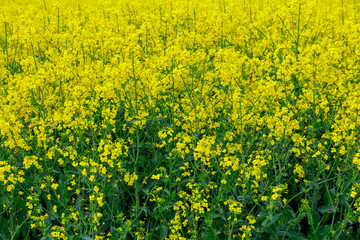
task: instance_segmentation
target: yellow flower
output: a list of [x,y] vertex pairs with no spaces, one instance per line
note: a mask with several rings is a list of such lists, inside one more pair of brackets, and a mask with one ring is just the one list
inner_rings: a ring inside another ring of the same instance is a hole
[[249,225],[250,223],[251,225],[255,223],[256,221],[255,217],[253,216],[248,216],[245,218],[249,221]]
[[9,192],[11,192],[14,188],[15,190],[15,186],[12,184],[11,184],[7,186],[6,190]]
[[52,189],[56,190],[58,188],[59,184],[55,183],[54,182],[51,186]]
[[153,175],[152,174],[151,179],[159,180],[161,176],[161,174],[156,174],[158,175]]
[[93,176],[92,174],[89,179],[92,183],[93,182],[95,178],[94,174]]
[[93,201],[95,198],[95,194],[94,196],[93,194],[89,196],[90,201]]

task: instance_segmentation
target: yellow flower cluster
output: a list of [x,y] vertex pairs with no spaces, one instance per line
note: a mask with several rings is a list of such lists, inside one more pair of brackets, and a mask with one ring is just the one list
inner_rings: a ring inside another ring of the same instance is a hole
[[281,184],[283,185],[276,186],[272,188],[272,191],[271,200],[276,200],[280,198],[282,193],[285,192],[286,194],[286,190],[288,186],[286,185],[288,184]]
[[[0,234],[6,238],[33,239],[48,237],[59,239],[146,239],[151,238],[174,239],[224,239],[228,238],[261,239],[316,237],[320,239],[355,237],[355,222],[360,220],[360,149],[359,145],[360,121],[360,40],[359,1],[338,0],[243,0],[157,0],[76,0],[24,0],[20,1],[0,1],[0,190],[3,206]],[[310,226],[300,226],[306,214]]]

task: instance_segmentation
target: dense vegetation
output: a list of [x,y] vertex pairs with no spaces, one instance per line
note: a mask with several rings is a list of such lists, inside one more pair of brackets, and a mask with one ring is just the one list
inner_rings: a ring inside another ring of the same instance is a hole
[[259,0],[128,0],[83,0],[69,1],[41,0],[25,1],[5,0],[0,2],[0,208],[0,239],[282,239],[360,239],[360,191],[359,113],[360,105],[360,2],[353,0],[311,0],[307,1]]

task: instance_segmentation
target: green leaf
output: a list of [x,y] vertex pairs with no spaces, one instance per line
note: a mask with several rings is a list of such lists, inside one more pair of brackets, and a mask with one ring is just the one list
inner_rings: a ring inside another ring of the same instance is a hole
[[163,225],[160,227],[160,231],[161,239],[164,239],[168,234],[168,227],[167,227]]
[[308,223],[311,227],[314,223],[313,217],[310,211],[307,211],[307,212]]
[[214,214],[213,217],[213,219],[221,218],[226,221],[226,219],[223,214]]
[[296,215],[293,210],[290,206],[286,205],[282,211],[282,215],[283,214],[285,218],[292,219],[296,218]]
[[116,232],[118,233],[122,233],[121,232],[119,229],[112,226],[111,225],[111,229]]
[[85,240],[94,240],[94,239],[86,235],[84,236],[84,235],[79,237],[82,239]]
[[[266,219],[262,224],[266,224],[262,226],[266,226],[267,224],[271,225],[278,221],[279,219],[282,215],[283,214],[279,213],[275,215],[271,214],[269,215],[269,219]],[[265,222],[266,220],[266,223],[263,223]],[[269,220],[271,221],[267,221],[268,220]]]
[[267,217],[262,223],[261,225],[264,227],[268,224],[269,220]]
[[[6,219],[1,219],[0,222],[0,233],[4,234],[5,233],[6,235],[9,234],[9,228],[8,224],[9,226],[9,221]],[[6,239],[6,237],[3,238]]]
[[329,205],[330,206],[324,206],[319,208],[318,210],[319,212],[324,214],[325,213],[335,213],[335,211],[334,207]]
[[24,199],[20,197],[16,197],[14,201],[16,205],[16,206],[19,210],[21,209],[25,210],[24,209],[26,210],[27,209],[26,207],[26,203]]
[[288,237],[293,240],[307,240],[307,238],[300,234],[299,234],[292,230],[288,230],[290,231],[279,231],[278,233],[274,234],[279,237],[285,236]]

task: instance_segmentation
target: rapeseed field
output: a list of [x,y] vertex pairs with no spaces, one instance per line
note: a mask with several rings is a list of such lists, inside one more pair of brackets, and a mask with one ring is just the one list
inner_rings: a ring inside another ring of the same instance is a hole
[[0,239],[77,239],[90,240],[113,239],[239,239],[360,239],[360,152],[359,139],[360,125],[360,2],[355,0],[64,0],[0,0]]

